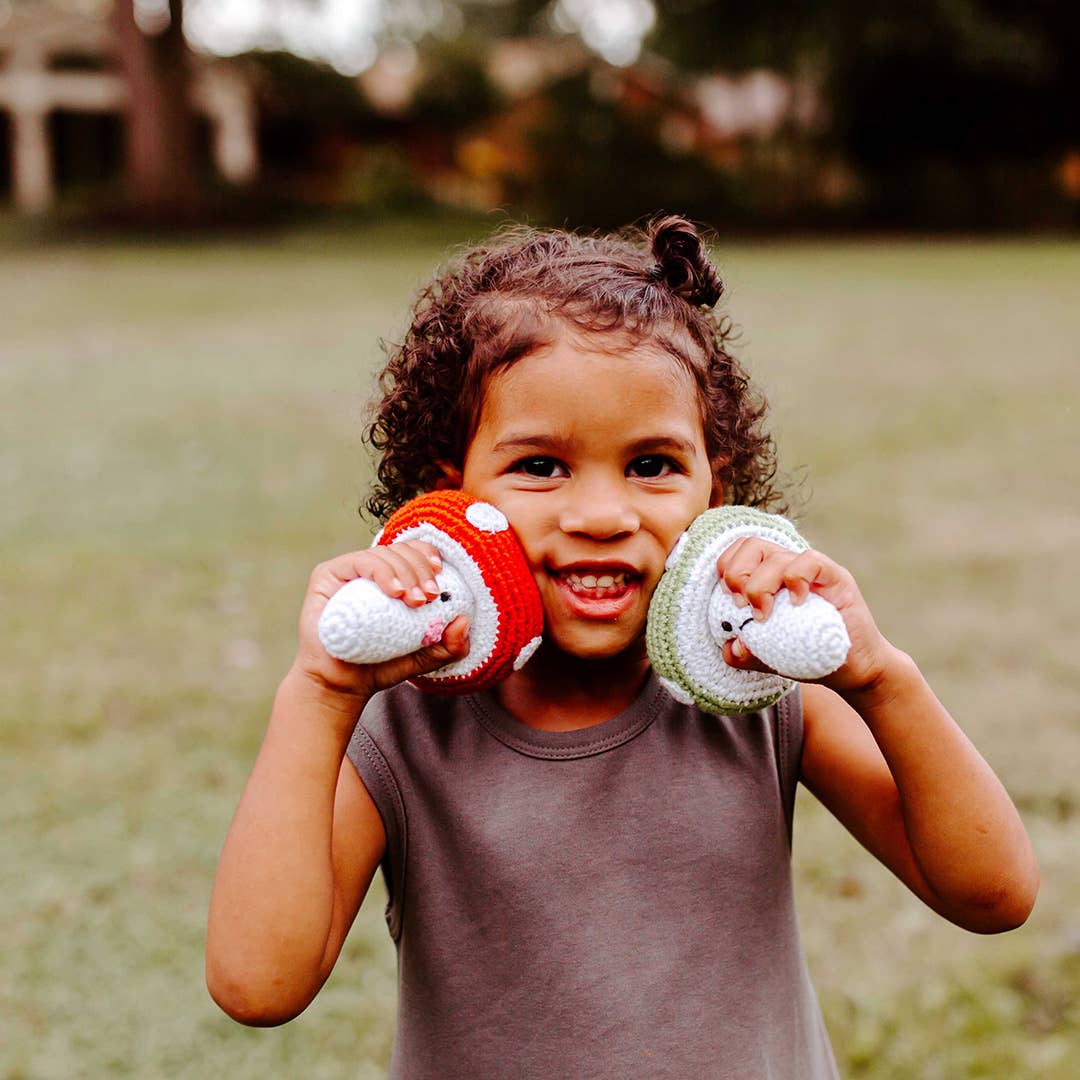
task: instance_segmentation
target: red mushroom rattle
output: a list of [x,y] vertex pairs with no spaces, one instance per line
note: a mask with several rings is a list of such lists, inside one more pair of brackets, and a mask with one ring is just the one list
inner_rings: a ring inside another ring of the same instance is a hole
[[541,642],[543,615],[539,593],[519,544],[506,518],[496,507],[457,490],[432,492],[418,497],[396,511],[376,539],[377,546],[408,540],[424,540],[439,549],[444,568],[435,576],[441,595],[420,607],[411,608],[402,601],[388,596],[369,579],[356,579],[343,586],[328,602],[319,621],[319,638],[331,656],[354,663],[375,663],[401,656],[440,640],[445,627],[459,614],[468,615],[470,650],[466,657],[411,681],[422,690],[446,694],[466,693],[490,687],[524,665]]

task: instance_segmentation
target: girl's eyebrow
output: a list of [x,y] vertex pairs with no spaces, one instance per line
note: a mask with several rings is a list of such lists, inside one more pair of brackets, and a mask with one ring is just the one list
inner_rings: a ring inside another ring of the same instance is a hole
[[636,440],[627,447],[628,453],[639,454],[665,452],[690,456],[695,456],[697,445],[692,441],[675,435],[658,435],[644,437]]
[[[541,450],[547,452],[565,452],[573,440],[554,434],[531,435],[525,434],[512,434],[494,444],[492,451],[497,452],[511,451],[516,453],[532,450]],[[697,448],[693,441],[679,436],[663,434],[639,438],[628,444],[624,449],[629,455],[663,452],[694,456]]]
[[570,440],[554,434],[540,435],[512,434],[498,441],[492,448],[492,452],[537,450],[554,451],[564,450],[569,444]]

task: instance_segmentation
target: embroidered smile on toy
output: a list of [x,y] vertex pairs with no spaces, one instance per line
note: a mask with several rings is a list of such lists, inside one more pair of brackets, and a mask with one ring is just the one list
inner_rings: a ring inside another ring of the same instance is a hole
[[[755,621],[747,609],[736,606],[731,595],[717,582],[716,561],[724,550],[742,537],[758,537],[797,552],[810,547],[786,519],[750,507],[726,506],[710,509],[697,518],[673,549],[649,607],[646,636],[649,657],[662,683],[677,699],[717,714],[748,713],[772,704],[791,688],[793,680],[819,679],[842,666],[851,644],[840,612],[824,598],[812,593],[796,606],[787,589],[780,589],[768,619]],[[725,664],[722,644],[739,636],[753,655],[778,674],[740,670]]]
[[385,594],[373,581],[358,578],[346,584],[330,599],[319,621],[319,636],[325,648],[334,657],[354,663],[375,663],[401,656],[441,640],[445,627],[461,613],[469,617],[470,650],[466,657],[411,681],[421,689],[438,693],[467,693],[490,686],[524,665],[540,643],[543,621],[540,597],[521,548],[505,516],[494,506],[459,491],[439,491],[420,496],[393,513],[375,542],[380,545],[409,540],[427,541],[440,551],[444,567],[435,577],[441,591],[436,599],[415,608]]

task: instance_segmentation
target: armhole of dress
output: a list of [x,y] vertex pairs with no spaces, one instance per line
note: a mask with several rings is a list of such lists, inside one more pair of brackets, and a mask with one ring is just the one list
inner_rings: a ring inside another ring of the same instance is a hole
[[382,820],[386,834],[386,848],[382,862],[382,871],[388,895],[385,917],[390,934],[395,943],[400,939],[402,925],[407,847],[407,825],[404,805],[398,785],[384,756],[368,732],[358,725],[348,746],[348,755],[374,802]]
[[800,770],[803,744],[803,717],[801,688],[797,685],[777,703],[777,754],[780,786],[786,821],[789,847],[792,841],[795,799]]

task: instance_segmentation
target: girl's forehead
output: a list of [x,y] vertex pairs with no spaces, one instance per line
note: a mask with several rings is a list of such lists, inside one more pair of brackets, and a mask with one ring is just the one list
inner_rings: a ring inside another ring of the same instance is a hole
[[607,335],[601,342],[564,337],[537,349],[492,375],[485,388],[480,411],[480,426],[515,424],[530,419],[561,427],[603,418],[634,428],[654,418],[668,425],[675,423],[693,429],[700,428],[700,405],[696,385],[685,364],[656,340],[616,340],[616,335]]
[[511,364],[495,373],[491,382],[501,381],[519,388],[532,384],[540,385],[546,381],[549,386],[562,382],[571,389],[575,382],[585,382],[597,378],[610,377],[663,387],[670,391],[694,388],[694,381],[689,372],[689,364],[678,345],[659,335],[633,336],[623,331],[604,334],[561,334],[543,343]]

